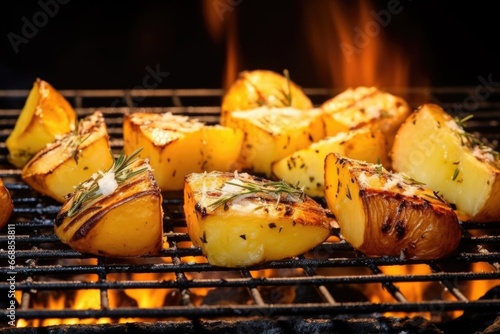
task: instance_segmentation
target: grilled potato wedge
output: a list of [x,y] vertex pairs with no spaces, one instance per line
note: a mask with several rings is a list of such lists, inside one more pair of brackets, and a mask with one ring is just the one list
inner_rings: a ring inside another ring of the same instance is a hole
[[75,250],[80,252],[113,257],[135,257],[147,254],[155,254],[161,249],[163,242],[163,221],[162,194],[156,183],[147,159],[138,159],[138,150],[128,157],[121,155],[110,169],[105,172],[96,173],[88,180],[79,185],[62,206],[55,220],[55,233],[61,240]]
[[129,154],[139,148],[143,148],[143,156],[148,157],[158,184],[162,190],[182,190],[184,185],[184,177],[190,173],[216,170],[225,171],[233,171],[239,157],[244,135],[241,130],[220,126],[209,126],[188,117],[175,115],[168,113],[161,114],[137,112],[126,116],[123,123],[124,151]]
[[239,78],[233,83],[223,97],[221,109],[221,125],[227,125],[227,118],[231,112],[240,110],[249,110],[264,106],[272,108],[291,107],[298,109],[305,110],[314,108],[310,100],[299,86],[291,81],[286,70],[284,72],[285,76],[269,70],[254,70],[252,71],[244,71],[239,74]]
[[114,162],[110,147],[106,124],[102,113],[97,111],[81,120],[76,131],[71,132],[49,144],[35,155],[24,167],[21,174],[24,181],[34,189],[43,194],[51,197],[60,202],[65,202],[65,196],[73,192],[77,185],[91,177],[92,174],[100,170],[107,170]]
[[9,191],[5,186],[1,178],[0,180],[0,229],[2,229],[7,223],[13,211],[14,207]]
[[447,257],[455,251],[459,244],[461,236],[461,230],[457,216],[451,207],[430,189],[398,174],[389,172],[381,166],[347,158],[331,152],[325,160],[325,188],[327,205],[336,217],[343,236],[353,247],[369,256],[399,256],[403,259],[420,259],[429,260]]
[[277,260],[302,254],[326,240],[330,234],[330,224],[325,209],[308,197],[299,189],[289,186],[283,182],[273,182],[245,174],[212,172],[210,173],[195,173],[187,176],[184,191],[184,209],[189,235],[194,245],[200,247],[212,265],[227,267],[242,267],[254,265],[267,261]]
[[7,139],[5,143],[9,151],[8,160],[16,167],[21,168],[30,160],[33,155],[42,149],[49,143],[53,142],[58,135],[65,134],[75,129],[77,115],[67,100],[56,90],[48,83],[40,79],[36,79],[13,130]]
[[372,124],[379,128],[386,137],[388,152],[393,143],[395,134],[398,128],[408,116],[411,111],[407,102],[401,98],[380,90],[374,87],[358,87],[354,89],[349,89],[328,100],[321,105],[327,136],[332,136],[340,132],[345,132],[368,124]]
[[311,144],[325,137],[323,121],[321,119],[321,112],[318,110],[302,110],[291,108],[271,108],[263,107],[252,110],[232,112],[228,119],[227,126],[240,129],[244,132],[244,139],[239,160],[239,169],[249,169],[256,173],[262,173],[269,177],[271,176],[271,167],[272,163],[296,151],[307,147]]
[[447,201],[455,205],[457,210],[464,214],[464,219],[487,222],[500,220],[500,154],[469,133],[438,105],[427,104],[422,106],[406,120],[399,130],[391,153],[394,169],[426,184],[441,195]]
[[387,166],[388,162],[385,139],[380,130],[368,127],[364,127],[359,129],[346,132],[341,132],[334,136],[326,138],[312,144],[307,148],[295,152],[277,161],[272,164],[272,170],[273,178],[283,180],[291,184],[297,184],[303,187],[305,193],[310,196],[317,197],[324,197],[324,162],[327,155],[333,152],[355,159],[361,160],[373,163],[380,162]]

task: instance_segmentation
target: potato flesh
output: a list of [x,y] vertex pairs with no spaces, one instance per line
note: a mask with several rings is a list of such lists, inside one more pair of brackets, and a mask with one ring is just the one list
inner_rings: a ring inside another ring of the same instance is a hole
[[246,198],[236,203],[229,203],[227,210],[222,207],[214,209],[209,206],[214,200],[208,195],[218,191],[223,187],[224,183],[233,177],[230,173],[213,173],[204,174],[191,174],[187,177],[184,192],[184,207],[189,235],[194,245],[201,247],[211,264],[226,267],[240,267],[254,265],[266,261],[277,260],[302,254],[328,238],[330,231],[329,223],[325,212],[320,206],[310,199],[303,203],[282,203],[276,210],[276,201],[263,202],[257,197]]
[[13,211],[14,207],[9,191],[5,186],[1,178],[0,180],[0,229],[2,229],[7,223]]
[[135,113],[125,118],[123,126],[124,140],[124,152],[129,155],[139,147],[143,148],[141,155],[149,158],[158,186],[163,190],[182,190],[184,183],[184,176],[190,173],[217,170],[228,171],[233,170],[240,153],[243,138],[243,134],[240,130],[217,126],[207,126],[193,120],[188,121],[185,117],[177,116],[157,115],[142,113]]
[[325,166],[326,198],[328,206],[337,218],[343,236],[353,247],[370,256],[399,256],[405,259],[421,259],[430,260],[450,256],[460,244],[461,232],[457,216],[449,206],[437,197],[431,190],[420,185],[408,184],[403,177],[381,170],[375,170],[372,164],[364,164],[335,154],[331,154],[326,157]]
[[[70,197],[63,205],[56,219],[55,228],[56,235],[64,242],[74,249],[83,253],[88,253],[113,257],[135,257],[148,254],[154,254],[160,250],[163,242],[163,220],[162,197],[160,190],[155,183],[153,174],[149,170],[131,178],[117,188],[112,194],[100,197],[71,218],[66,214],[73,203],[74,197]],[[148,165],[144,160],[140,160],[131,168],[140,168]]]
[[305,111],[289,108],[260,108],[242,112],[233,112],[228,119],[228,126],[240,129],[244,132],[244,139],[241,153],[239,161],[242,169],[250,169],[256,173],[261,173],[269,177],[271,176],[271,167],[272,163],[296,151],[307,147],[314,142],[324,138],[324,128],[320,112],[316,110],[311,110]]
[[387,166],[388,162],[385,138],[379,130],[366,127],[348,132],[342,132],[314,143],[307,148],[295,152],[277,161],[272,164],[272,173],[275,178],[284,180],[291,184],[297,184],[304,187],[304,192],[310,196],[322,197],[325,195],[324,188],[324,160],[328,154],[334,152],[355,159],[375,163],[380,162]]
[[[226,126],[229,114],[234,111],[255,109],[261,106],[276,107],[291,107],[303,110],[308,110],[313,108],[311,101],[305,94],[302,89],[292,81],[288,82],[284,76],[272,71],[262,70],[256,70],[252,71],[244,71],[240,73],[239,77],[230,87],[223,97],[221,109],[221,124]],[[290,106],[284,94],[290,92],[291,96],[291,104]]]
[[490,162],[477,158],[470,149],[462,144],[454,120],[437,105],[424,105],[415,113],[411,115],[398,132],[392,152],[393,168],[419,181],[426,183],[429,187],[438,192],[447,201],[454,204],[458,210],[468,215],[470,219],[482,221],[500,220],[500,175],[499,162]]
[[31,158],[35,154],[42,149],[49,143],[54,141],[57,135],[61,135],[69,132],[74,129],[77,118],[75,111],[64,97],[45,81],[37,79],[34,84],[12,132],[6,140],[6,145],[9,151],[8,160],[18,168],[22,168]]
[[410,107],[404,99],[382,91],[374,87],[358,87],[354,89],[349,89],[332,98],[321,105],[327,136],[332,136],[340,132],[345,132],[370,124],[374,125],[382,131],[386,138],[387,149],[389,150],[392,145],[396,131],[410,113]]
[[[109,140],[104,119],[100,112],[96,112],[81,121],[79,133],[75,134],[71,133],[66,135],[58,141],[50,144],[35,155],[23,168],[22,175],[23,180],[36,190],[41,193],[51,197],[60,202],[65,202],[65,196],[74,191],[75,186],[88,179],[94,172],[107,170],[113,163],[113,157],[110,150]],[[78,162],[74,159],[75,143],[79,143]]]

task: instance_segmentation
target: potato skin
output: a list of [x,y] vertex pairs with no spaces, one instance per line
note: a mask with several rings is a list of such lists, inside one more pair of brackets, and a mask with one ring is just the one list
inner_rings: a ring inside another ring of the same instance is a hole
[[70,132],[74,129],[77,119],[76,113],[66,99],[55,89],[49,83],[37,78],[31,90],[24,106],[12,132],[6,140],[6,146],[9,151],[8,160],[18,168],[22,168],[31,158],[36,153],[42,149],[49,143],[54,141],[57,136]]
[[369,256],[398,256],[405,259],[431,260],[450,256],[458,247],[462,235],[457,215],[449,205],[431,190],[423,185],[414,183],[398,174],[388,172],[380,166],[350,159],[334,153],[327,155],[325,163],[325,177],[327,205],[336,217],[341,228],[342,235],[357,249]]
[[400,256],[405,259],[437,259],[447,257],[453,253],[458,246],[461,236],[461,231],[459,227],[457,218],[452,214],[450,208],[446,206],[432,204],[424,199],[403,199],[389,192],[367,190],[361,197],[367,212],[367,218],[373,225],[366,229],[363,244],[357,248],[366,255],[373,256],[381,255]]
[[0,180],[0,229],[2,229],[7,223],[13,211],[14,207],[12,200],[12,199],[8,190],[5,186],[1,178]]

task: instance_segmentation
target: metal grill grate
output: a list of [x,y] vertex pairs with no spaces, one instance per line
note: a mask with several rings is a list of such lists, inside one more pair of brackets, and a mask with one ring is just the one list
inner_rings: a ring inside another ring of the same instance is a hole
[[[53,232],[53,222],[61,204],[32,191],[21,179],[20,172],[7,163],[7,150],[4,143],[15,122],[29,91],[0,91],[0,176],[13,196],[15,211],[9,222],[15,224],[17,309],[15,318],[25,320],[55,318],[110,318],[112,322],[122,318],[139,318],[143,321],[162,320],[175,321],[221,317],[230,321],[294,316],[317,321],[347,317],[372,317],[389,312],[407,315],[429,313],[440,320],[451,310],[483,312],[500,309],[500,299],[469,299],[470,282],[485,282],[491,286],[500,285],[500,222],[484,224],[471,222],[463,223],[464,235],[458,253],[449,259],[428,262],[404,260],[392,257],[368,258],[352,249],[347,243],[330,240],[300,257],[267,263],[259,266],[238,270],[213,267],[206,263],[199,249],[191,246],[183,217],[181,192],[164,193],[164,232],[170,245],[156,256],[124,260],[91,256],[74,251],[60,242]],[[166,111],[193,116],[211,124],[218,121],[221,90],[201,90],[61,91],[76,108],[81,117],[99,108],[105,115],[114,152],[118,153],[122,146],[121,127],[124,114],[142,108],[149,111]],[[476,90],[472,88],[448,88],[397,90],[390,91],[403,96],[414,106],[429,101],[437,103],[456,115],[472,111],[476,115],[469,123],[472,131],[477,131],[499,147],[500,91],[496,91],[486,100],[471,100]],[[58,309],[47,309],[39,306],[50,295],[54,298],[64,293],[72,295],[82,290],[96,290],[99,302],[91,308],[78,309],[67,303]],[[165,296],[161,306],[142,307],[131,302],[116,306],[113,299],[131,290],[151,289]],[[12,270],[4,264],[7,257],[7,230],[0,231],[0,256],[2,260],[0,290],[4,299],[10,285],[6,280]],[[399,289],[402,284],[426,285],[426,292],[418,298],[406,295]],[[306,89],[307,93],[317,105],[336,93],[326,89]],[[367,295],[373,286],[383,287],[382,293],[392,296],[390,301],[375,302]],[[401,269],[399,274],[392,273],[394,268]],[[416,273],[415,267],[425,270]],[[3,308],[3,317],[9,313]],[[340,231],[333,231],[333,237]]]

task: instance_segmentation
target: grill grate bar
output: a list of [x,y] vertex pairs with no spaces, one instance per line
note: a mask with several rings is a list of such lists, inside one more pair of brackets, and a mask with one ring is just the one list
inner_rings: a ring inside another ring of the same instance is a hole
[[252,276],[248,270],[244,269],[240,271],[242,275],[250,284],[248,286],[251,295],[255,303],[255,305],[257,305],[261,306],[266,304],[262,296],[252,280]]
[[[441,284],[458,300],[466,302],[469,301],[469,300],[449,279],[444,279],[440,280]],[[434,264],[430,264],[430,267],[433,272],[440,272],[442,271],[440,267],[438,265]]]

